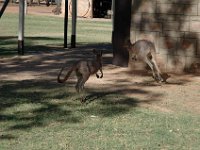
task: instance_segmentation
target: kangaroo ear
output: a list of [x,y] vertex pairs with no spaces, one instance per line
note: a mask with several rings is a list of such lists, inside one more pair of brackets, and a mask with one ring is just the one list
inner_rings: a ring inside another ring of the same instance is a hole
[[93,53],[96,54],[97,53],[95,48],[94,50],[93,48]]
[[129,52],[130,48],[131,43],[132,44],[130,39],[129,38],[124,41],[124,46],[123,47],[127,49]]
[[103,53],[101,49],[100,52],[101,57]]

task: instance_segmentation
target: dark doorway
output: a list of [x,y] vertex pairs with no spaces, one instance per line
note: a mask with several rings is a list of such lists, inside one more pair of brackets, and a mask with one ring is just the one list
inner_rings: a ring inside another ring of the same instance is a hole
[[93,18],[111,18],[111,12],[110,14],[111,10],[112,0],[94,0],[93,3]]

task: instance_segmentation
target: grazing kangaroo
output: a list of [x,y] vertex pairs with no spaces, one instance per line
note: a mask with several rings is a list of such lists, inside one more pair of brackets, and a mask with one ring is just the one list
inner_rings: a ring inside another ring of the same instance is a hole
[[[93,53],[95,54],[96,58],[97,59],[91,60],[82,60],[78,61],[74,64],[71,66],[66,75],[64,78],[65,79],[60,79],[61,74],[65,67],[65,66],[63,67],[58,75],[57,80],[60,83],[64,83],[69,77],[74,70],[76,72],[77,80],[76,87],[75,85],[76,90],[78,93],[84,90],[84,85],[89,78],[91,76],[89,75],[96,74],[97,79],[98,78],[102,78],[103,77],[102,64],[102,51],[96,51],[94,48]],[[100,71],[101,75],[97,74],[98,70]],[[81,102],[84,102],[85,98],[82,98]]]
[[156,51],[154,43],[150,42],[152,41],[144,40],[138,40],[133,44],[131,44],[130,40],[128,43],[127,49],[128,48],[130,56],[132,60],[136,61],[138,60],[143,61],[148,64],[148,65],[151,69],[153,74],[153,78],[157,81],[159,82],[163,82],[164,81],[161,75],[161,73],[157,65],[155,58],[155,53]]

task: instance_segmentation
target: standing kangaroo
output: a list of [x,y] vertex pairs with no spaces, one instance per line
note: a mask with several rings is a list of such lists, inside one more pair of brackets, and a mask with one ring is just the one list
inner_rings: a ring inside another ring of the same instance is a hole
[[[64,83],[69,77],[74,70],[76,72],[77,80],[76,87],[75,85],[76,90],[78,93],[84,90],[84,85],[89,78],[91,76],[89,75],[96,74],[97,79],[98,78],[102,78],[103,77],[102,64],[102,51],[96,51],[94,48],[93,52],[95,55],[97,57],[93,60],[82,60],[78,61],[71,66],[68,71],[64,79],[60,79],[61,74],[65,67],[65,66],[63,67],[58,75],[57,80],[60,83]],[[85,98],[82,98],[81,102],[84,102]],[[99,70],[101,74],[99,77],[98,70]]]
[[161,73],[157,65],[155,58],[156,57],[155,55],[156,49],[154,43],[150,42],[152,41],[144,40],[138,40],[133,44],[131,44],[130,40],[128,43],[127,49],[128,48],[130,56],[131,59],[136,61],[138,60],[143,61],[148,64],[148,65],[151,69],[153,74],[153,78],[157,81],[162,82],[164,81],[162,77]]

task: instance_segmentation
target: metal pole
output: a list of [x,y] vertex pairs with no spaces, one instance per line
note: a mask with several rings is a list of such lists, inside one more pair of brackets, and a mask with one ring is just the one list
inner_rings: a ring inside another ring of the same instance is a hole
[[18,54],[20,55],[24,55],[24,17],[25,11],[24,7],[25,5],[25,1],[23,0],[19,0],[19,25],[18,32],[19,30],[18,37]]
[[76,47],[76,26],[77,12],[77,0],[72,0],[72,28],[71,43],[71,47],[74,48]]
[[114,31],[114,27],[115,13],[115,0],[112,0],[112,16],[111,14],[112,22],[112,41],[113,43]]
[[67,39],[68,25],[68,0],[65,0],[65,10],[64,23],[64,48],[67,48]]
[[0,11],[0,19],[3,14],[9,2],[9,0],[6,0],[3,5]]
[[28,11],[27,6],[27,0],[23,0],[25,1],[25,11],[24,9],[26,16]]

